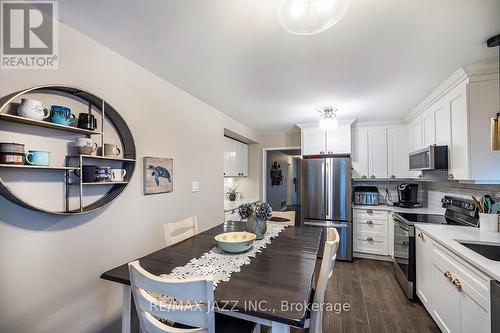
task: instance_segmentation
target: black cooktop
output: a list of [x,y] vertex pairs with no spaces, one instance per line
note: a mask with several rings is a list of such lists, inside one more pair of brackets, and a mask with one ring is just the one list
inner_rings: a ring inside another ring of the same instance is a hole
[[400,216],[407,221],[411,225],[414,223],[423,223],[440,224],[459,225],[463,224],[443,215],[431,214],[427,214],[405,213],[396,213]]

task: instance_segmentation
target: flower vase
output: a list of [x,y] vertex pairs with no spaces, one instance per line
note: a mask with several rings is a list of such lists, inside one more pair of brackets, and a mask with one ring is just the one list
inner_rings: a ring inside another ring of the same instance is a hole
[[253,214],[248,216],[246,227],[247,232],[249,232],[255,234],[257,240],[263,239],[265,234],[266,234],[267,229],[267,225],[266,221],[262,221],[258,219]]

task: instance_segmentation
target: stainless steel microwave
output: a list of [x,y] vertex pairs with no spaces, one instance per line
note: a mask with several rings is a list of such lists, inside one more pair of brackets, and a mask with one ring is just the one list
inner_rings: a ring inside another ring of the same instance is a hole
[[432,145],[428,147],[414,152],[409,154],[409,169],[414,171],[431,170],[448,170],[448,146],[444,145],[439,146],[437,145]]

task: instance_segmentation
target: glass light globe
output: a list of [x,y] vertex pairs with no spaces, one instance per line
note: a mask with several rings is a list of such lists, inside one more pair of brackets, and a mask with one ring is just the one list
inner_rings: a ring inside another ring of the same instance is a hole
[[322,117],[319,124],[320,124],[320,127],[324,130],[330,130],[335,129],[338,125],[338,120],[335,118],[326,118]]
[[330,28],[340,20],[345,14],[349,6],[350,0],[285,0],[279,9],[278,15],[281,23],[285,29],[294,34],[301,35],[310,35],[322,32]]

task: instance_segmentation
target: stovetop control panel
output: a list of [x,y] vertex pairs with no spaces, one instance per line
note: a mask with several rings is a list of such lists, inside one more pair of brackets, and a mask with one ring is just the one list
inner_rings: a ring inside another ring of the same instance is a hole
[[462,198],[446,196],[441,200],[442,204],[442,207],[459,213],[473,217],[477,215],[477,208],[474,203],[473,200]]

